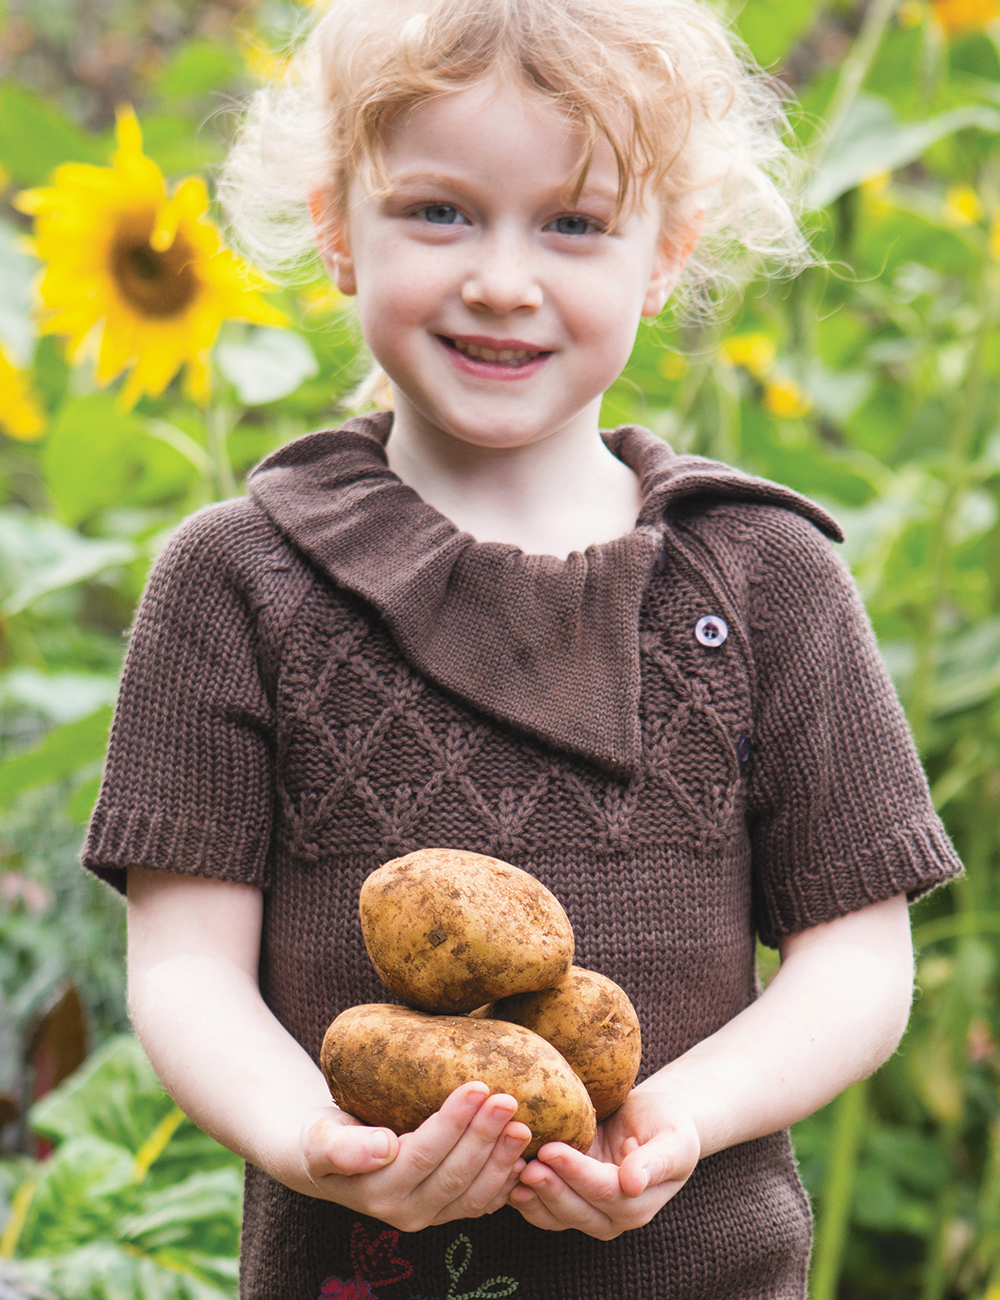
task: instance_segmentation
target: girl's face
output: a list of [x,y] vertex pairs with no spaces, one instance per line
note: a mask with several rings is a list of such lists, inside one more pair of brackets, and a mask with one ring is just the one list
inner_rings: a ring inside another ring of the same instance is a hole
[[639,208],[610,230],[619,178],[611,148],[602,140],[578,200],[568,200],[581,155],[581,139],[553,102],[505,81],[479,82],[404,112],[386,134],[382,159],[390,182],[389,192],[372,194],[353,182],[346,225],[330,224],[324,232],[328,265],[342,291],[357,295],[361,326],[370,349],[392,381],[397,418],[478,446],[496,448],[528,445],[581,422],[596,431],[601,395],[620,373],[630,354],[640,316],[659,313],[675,282],[684,258],[662,238],[660,212]]

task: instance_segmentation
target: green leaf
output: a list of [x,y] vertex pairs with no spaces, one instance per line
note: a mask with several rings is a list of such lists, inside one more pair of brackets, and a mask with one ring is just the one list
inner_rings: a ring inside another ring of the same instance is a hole
[[143,116],[143,140],[145,153],[156,162],[168,178],[204,170],[221,160],[223,153],[220,143],[207,135],[206,129],[194,130],[189,117],[178,113],[157,113]]
[[50,732],[40,746],[25,754],[19,754],[0,763],[0,807],[7,806],[17,794],[26,789],[64,779],[89,764],[102,758],[106,749],[112,713],[110,706],[105,706],[86,717]]
[[32,313],[33,299],[32,286],[39,264],[18,246],[19,240],[18,232],[6,222],[0,221],[0,341],[12,361],[23,367],[29,364],[34,350],[36,331]]
[[98,773],[80,785],[70,798],[68,805],[69,814],[73,821],[79,825],[86,825],[90,819],[99,794],[102,776]]
[[67,536],[64,551],[49,564],[37,568],[3,603],[3,612],[9,616],[19,613],[42,596],[97,576],[107,570],[129,562],[137,556],[137,549],[132,543],[118,540],[110,541],[92,541],[65,530]]
[[106,673],[71,672],[43,673],[34,668],[20,667],[0,676],[0,707],[14,705],[29,709],[41,715],[52,725],[61,725],[76,721],[87,716],[103,705],[113,705],[117,694],[117,677]]
[[855,102],[837,136],[828,143],[806,194],[806,204],[813,209],[822,208],[869,177],[905,166],[919,158],[938,140],[959,130],[975,126],[992,133],[1000,130],[1000,113],[991,108],[976,104],[965,105],[920,122],[901,123],[890,104],[879,96],[861,95]]
[[918,1131],[883,1124],[873,1128],[866,1145],[866,1156],[882,1165],[911,1190],[932,1192],[949,1176],[948,1163],[940,1147],[930,1138]]
[[114,1223],[134,1196],[132,1160],[128,1151],[113,1143],[89,1135],[75,1138],[59,1147],[42,1167],[40,1180],[31,1202],[18,1245],[19,1253],[29,1257],[35,1254],[59,1254],[106,1234],[110,1223]]
[[794,430],[798,422],[772,420],[757,403],[745,401],[742,405],[743,450],[751,459],[756,471],[807,495],[855,507],[863,505],[876,495],[878,480],[873,471],[878,468],[864,458],[849,451],[837,452],[825,448],[807,425],[797,425],[801,431],[797,437]]
[[184,44],[176,50],[157,82],[157,87],[163,95],[178,98],[194,96],[217,90],[220,85],[232,79],[242,71],[243,63],[238,50],[232,45],[208,40],[196,40]]
[[[173,1103],[162,1087],[135,1036],[124,1033],[107,1040],[72,1077],[33,1106],[30,1118],[34,1130],[55,1143],[84,1134],[91,1134],[126,1148],[136,1158],[155,1129],[173,1111]],[[185,1119],[151,1166],[143,1184],[154,1189],[193,1175],[223,1168],[240,1169],[242,1161]]]
[[51,1259],[32,1259],[21,1264],[30,1279],[50,1288],[62,1300],[236,1300],[236,1261],[215,1261],[219,1283],[205,1281],[186,1267],[187,1261],[172,1260],[160,1263],[151,1258],[137,1254],[127,1245],[108,1240],[97,1240],[70,1253]]
[[932,699],[932,708],[939,717],[981,703],[1000,690],[1000,617],[994,617],[974,626],[944,647],[939,664]]
[[236,1256],[239,1248],[239,1214],[241,1195],[241,1179],[238,1169],[231,1167],[193,1175],[143,1196],[141,1206],[116,1225],[116,1235],[149,1253],[186,1251],[195,1245],[205,1255]]
[[239,400],[248,406],[267,404],[293,393],[305,379],[315,376],[319,369],[313,352],[303,336],[290,329],[260,328],[250,332],[244,342],[224,341],[217,346],[216,357],[220,371],[235,386]]
[[134,1158],[154,1128],[171,1110],[173,1103],[162,1087],[138,1041],[130,1034],[121,1034],[109,1039],[72,1077],[33,1106],[31,1113],[32,1127],[48,1139],[57,1142],[88,1134],[125,1148]]
[[766,68],[778,62],[814,19],[818,8],[818,0],[748,0],[737,20],[737,28],[758,62]]
[[0,162],[17,185],[37,185],[46,183],[53,168],[66,161],[76,161],[100,164],[106,161],[106,143],[86,134],[49,104],[14,82],[9,81],[0,86]]
[[98,511],[120,500],[135,473],[134,457],[129,454],[131,448],[144,434],[143,425],[137,417],[121,410],[111,397],[95,394],[68,400],[62,408],[46,441],[43,459],[46,484],[62,516],[74,526],[84,522]]
[[46,440],[42,459],[46,484],[64,519],[76,526],[111,506],[155,504],[175,498],[186,491],[198,474],[190,459],[160,436],[150,436],[141,418],[121,410],[113,398],[104,394],[93,394],[68,400],[62,408]]
[[242,1162],[185,1121],[165,1133],[166,1145],[148,1167],[141,1155],[176,1108],[160,1086],[138,1042],[129,1034],[108,1040],[73,1076],[31,1108],[31,1126],[58,1144],[52,1157],[28,1174],[38,1179],[17,1248],[30,1277],[52,1288],[62,1300],[151,1300],[234,1300],[238,1269]]

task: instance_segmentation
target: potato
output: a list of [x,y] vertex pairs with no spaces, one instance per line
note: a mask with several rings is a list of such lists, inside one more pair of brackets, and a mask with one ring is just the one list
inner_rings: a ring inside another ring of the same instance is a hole
[[370,959],[382,980],[401,1002],[428,1012],[459,1013],[512,994],[546,988],[558,982],[571,966],[574,944],[570,922],[555,896],[528,873],[496,859],[470,852],[438,848],[417,851],[381,866],[364,881],[360,895],[361,928]]
[[504,1022],[472,1020],[466,1017],[434,1016],[394,1005],[370,1004],[346,1009],[328,1028],[322,1045],[320,1063],[335,1104],[368,1124],[388,1127],[398,1134],[412,1131],[437,1110],[454,1089],[469,1081],[484,1081],[494,1093],[509,1093],[520,1103],[513,1119],[526,1123],[533,1134],[524,1156],[533,1156],[545,1142],[559,1140],[585,1153],[596,1136],[595,1111],[579,1078],[554,1048],[528,1029]]
[[475,1016],[507,1021],[526,1027],[552,1044],[573,1068],[586,1087],[599,1122],[617,1110],[630,1092],[640,1067],[641,1037],[638,1017],[627,995],[616,983],[602,975],[574,966],[557,986],[543,991],[512,996],[477,1011]]

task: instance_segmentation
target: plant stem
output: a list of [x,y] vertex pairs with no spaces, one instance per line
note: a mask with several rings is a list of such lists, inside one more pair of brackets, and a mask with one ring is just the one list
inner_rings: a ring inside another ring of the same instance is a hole
[[[925,1269],[921,1300],[943,1300],[948,1287],[949,1230],[953,1222],[958,1204],[958,1188],[951,1182],[943,1190],[936,1204],[937,1223],[930,1254]],[[947,1135],[947,1145],[952,1147],[956,1135],[951,1133]]]
[[209,408],[206,414],[206,423],[208,439],[208,450],[214,473],[217,499],[222,500],[238,495],[238,490],[227,450],[227,435],[235,423],[231,409],[227,406],[220,403]]
[[898,0],[870,0],[860,31],[842,65],[839,77],[826,114],[826,128],[813,150],[812,163],[819,165],[859,95],[890,20],[898,4]]
[[843,1264],[843,1256],[850,1216],[860,1143],[865,1121],[868,1081],[863,1079],[846,1090],[835,1102],[835,1116],[831,1142],[832,1154],[821,1197],[812,1272],[809,1291],[811,1300],[835,1300]]
[[935,661],[937,652],[940,616],[947,592],[948,572],[953,546],[953,527],[961,498],[968,485],[969,459],[982,397],[984,352],[993,324],[993,317],[981,298],[980,318],[966,377],[955,406],[947,455],[943,494],[932,527],[929,574],[916,639],[916,659],[907,712],[917,745],[922,752],[926,750]]

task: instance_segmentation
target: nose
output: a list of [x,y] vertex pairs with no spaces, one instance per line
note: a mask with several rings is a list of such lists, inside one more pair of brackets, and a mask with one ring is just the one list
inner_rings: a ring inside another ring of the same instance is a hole
[[515,239],[502,237],[498,235],[479,244],[474,254],[474,263],[462,287],[462,301],[470,309],[497,315],[508,315],[520,312],[530,312],[540,308],[543,301],[542,289],[533,271],[526,252]]

